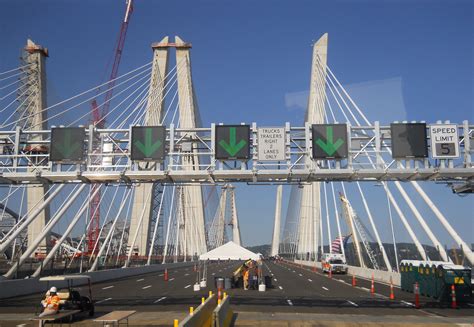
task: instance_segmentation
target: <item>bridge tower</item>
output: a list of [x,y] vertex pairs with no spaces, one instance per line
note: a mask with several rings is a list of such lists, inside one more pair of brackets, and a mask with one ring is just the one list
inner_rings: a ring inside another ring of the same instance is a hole
[[[191,44],[185,42],[177,36],[175,36],[177,75],[179,106],[179,118],[180,128],[194,128],[199,127],[200,123],[198,107],[192,80],[190,53]],[[200,185],[184,185],[182,188],[182,194],[185,203],[183,215],[186,217],[185,237],[186,245],[184,254],[188,256],[198,255],[207,252],[207,248],[205,232],[205,219],[203,195],[202,189]],[[184,156],[181,163],[182,169],[188,171],[199,170],[199,165],[201,160],[197,154],[197,149],[194,142],[188,154]],[[195,133],[183,132],[193,139],[198,139]]]
[[277,189],[276,206],[275,210],[274,227],[272,242],[271,252],[271,256],[275,256],[279,254],[280,234],[281,211],[282,191],[283,186],[279,185]]
[[231,226],[232,230],[232,234],[233,236],[232,241],[237,244],[241,246],[241,239],[240,230],[237,211],[235,196],[235,187],[229,184],[228,186],[231,199],[230,198],[231,204],[231,218],[229,224]]
[[[35,129],[38,130],[47,130],[47,111],[43,109],[47,108],[46,75],[45,62],[48,55],[48,50],[28,39],[25,47],[22,52],[21,58],[22,74],[20,77],[19,95],[18,100],[20,104],[17,110],[19,119],[18,126],[25,130]],[[43,201],[48,191],[47,185],[29,185],[27,188],[27,211],[30,212],[34,208],[38,207]],[[29,226],[27,236],[29,245],[33,242],[42,230],[50,218],[49,205],[47,205]],[[50,237],[49,233],[41,242],[32,256],[36,254],[45,255],[50,245]],[[32,144],[29,148],[24,149],[32,154],[43,154],[48,151],[39,144]],[[39,160],[31,163],[30,171],[42,170],[42,166],[48,167],[47,160]],[[39,141],[43,140],[43,136],[33,134],[29,140],[34,141]]]
[[[156,202],[161,201],[162,186],[157,183],[142,183],[135,187],[135,193],[133,201],[132,213],[129,232],[128,247],[128,251],[141,256],[147,255],[151,242],[150,238],[154,223],[159,223],[159,217],[154,216],[154,208],[160,206]],[[148,126],[154,126],[161,125],[164,112],[164,97],[165,93],[166,79],[168,72],[168,58],[169,48],[168,37],[164,37],[159,43],[152,44],[153,54],[153,59],[151,77],[144,124]],[[147,164],[140,164],[140,168],[152,168],[148,162]],[[152,192],[151,201],[149,196],[150,192]]]
[[[313,182],[308,184],[303,185],[300,206],[298,250],[297,251],[300,257],[306,260],[311,260],[317,258],[318,239],[320,224],[320,182]],[[306,114],[305,123],[310,124],[319,124],[324,123],[326,95],[325,88],[327,55],[328,35],[326,32],[313,46],[313,50],[311,74],[310,89]],[[306,164],[309,169],[311,163],[311,159],[308,155]],[[309,258],[306,257],[309,252]]]

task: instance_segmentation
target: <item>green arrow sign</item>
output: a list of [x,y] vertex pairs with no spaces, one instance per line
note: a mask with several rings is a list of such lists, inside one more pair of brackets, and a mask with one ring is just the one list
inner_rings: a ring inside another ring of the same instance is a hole
[[327,126],[326,129],[326,143],[321,139],[316,140],[316,144],[319,145],[328,156],[332,156],[344,143],[344,141],[340,138],[335,142],[332,140],[334,139],[333,134],[333,127],[331,126]]
[[347,128],[347,124],[314,124],[312,127],[312,138],[314,143],[313,148],[313,158],[318,159],[333,159],[331,158],[340,159],[347,158],[348,154]]
[[219,125],[215,127],[215,142],[214,146],[215,150],[215,158],[218,160],[246,160],[250,158],[250,125]]
[[85,133],[85,129],[80,127],[68,127],[64,128],[52,128],[51,133],[51,147],[50,160],[54,162],[80,162],[84,160],[84,153]]
[[163,161],[166,156],[165,146],[166,136],[166,126],[132,126],[131,151],[131,157],[132,161]]
[[152,128],[151,130],[150,128],[145,130],[145,144],[144,144],[140,141],[135,141],[134,143],[137,147],[146,157],[150,157],[162,144],[163,143],[159,140],[155,140],[157,141],[153,143],[152,136]]
[[72,142],[71,133],[71,129],[70,131],[69,129],[64,131],[64,138],[63,143],[54,143],[53,146],[66,158],[70,158],[73,153],[78,149],[79,149],[80,145],[78,142]]
[[236,127],[230,127],[229,130],[229,143],[228,143],[224,140],[220,140],[219,145],[232,157],[234,157],[247,143],[248,142],[242,139],[237,143],[236,142]]

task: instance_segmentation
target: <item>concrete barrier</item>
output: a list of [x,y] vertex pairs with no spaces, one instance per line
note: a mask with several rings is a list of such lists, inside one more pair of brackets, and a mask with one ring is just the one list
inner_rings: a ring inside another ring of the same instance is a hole
[[[354,266],[348,266],[348,275],[354,275],[360,278],[371,279],[373,275],[375,281],[388,284],[390,283],[390,278],[392,278],[393,285],[399,287],[401,284],[401,277],[400,273],[395,272],[391,272],[358,267]],[[322,267],[320,262],[308,261],[298,260],[293,261],[297,264],[301,264],[306,266],[313,267],[315,266],[320,269]]]
[[217,296],[214,294],[209,297],[200,305],[195,309],[191,315],[191,313],[183,320],[179,323],[179,327],[213,327],[213,313],[214,309],[217,305]]
[[[162,271],[166,268],[167,270],[179,267],[191,266],[195,263],[192,262],[188,262],[186,263],[174,263],[157,265],[153,265],[137,267],[122,268],[90,272],[86,272],[76,275],[87,275],[91,277],[92,283],[96,283],[124,278],[149,273]],[[46,282],[40,282],[38,278],[31,278],[29,279],[5,280],[0,280],[0,299],[2,299],[31,294],[43,292],[46,290],[47,284]],[[67,284],[55,283],[55,286],[59,288],[68,286]],[[75,282],[74,285],[80,286],[86,283]]]
[[233,316],[233,312],[230,307],[230,297],[226,296],[222,301],[215,309],[213,313],[213,327],[227,327],[231,326]]

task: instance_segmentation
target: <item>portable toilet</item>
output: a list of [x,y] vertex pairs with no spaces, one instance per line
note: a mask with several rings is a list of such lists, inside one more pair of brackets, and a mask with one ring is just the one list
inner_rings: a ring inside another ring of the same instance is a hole
[[414,284],[418,281],[418,268],[420,264],[420,260],[402,260],[401,264],[403,267],[403,272],[401,275],[401,285],[403,285],[402,289],[409,292],[413,292],[414,288]]
[[436,298],[442,302],[447,302],[451,301],[451,286],[455,285],[456,301],[459,303],[465,303],[470,301],[472,296],[471,273],[471,269],[460,265],[450,264],[443,263],[436,268],[438,272],[437,276],[439,284],[439,290]]

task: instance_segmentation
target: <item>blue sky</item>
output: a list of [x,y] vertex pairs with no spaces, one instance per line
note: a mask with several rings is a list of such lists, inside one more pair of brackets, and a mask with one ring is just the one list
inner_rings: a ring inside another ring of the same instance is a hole
[[[473,76],[474,6],[472,1],[213,1],[152,1],[136,0],[120,71],[126,72],[151,60],[150,44],[167,35],[177,35],[193,44],[192,55],[194,83],[204,126],[214,122],[237,123],[254,121],[261,125],[301,124],[304,118],[305,94],[308,90],[311,59],[311,44],[325,32],[329,32],[329,49],[328,64],[371,119],[388,123],[393,120],[424,120],[428,122],[474,120]],[[106,65],[112,54],[124,8],[124,1],[6,1],[2,0],[0,15],[0,72],[18,66],[18,54],[28,37],[49,48],[48,70],[49,104],[53,103],[96,85],[102,81]],[[238,185],[237,195],[243,242],[248,245],[270,243],[276,187]],[[462,198],[455,196],[443,185],[430,184],[425,188],[467,242],[474,242],[473,197]],[[429,209],[421,207],[444,243],[451,247],[452,242],[433,217],[428,217]],[[375,212],[385,209],[375,199],[372,203]],[[386,227],[382,232],[382,239],[389,241],[389,232]],[[409,240],[405,233],[400,231],[400,240]],[[364,209],[356,203],[355,207],[362,213]],[[369,194],[377,194],[367,186]]]

